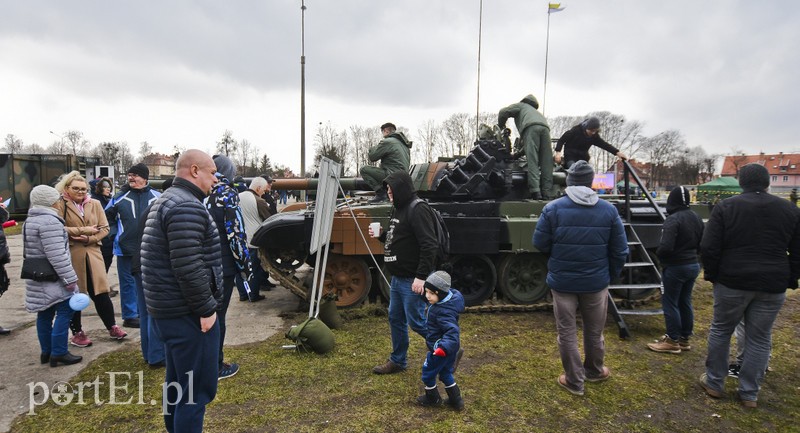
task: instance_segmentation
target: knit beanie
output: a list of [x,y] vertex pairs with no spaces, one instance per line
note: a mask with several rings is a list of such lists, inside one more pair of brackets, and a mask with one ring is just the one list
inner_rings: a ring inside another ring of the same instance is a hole
[[585,186],[591,188],[594,178],[594,170],[590,164],[583,160],[579,160],[572,165],[567,171],[567,175],[566,182],[567,186]]
[[47,185],[38,185],[31,190],[30,199],[31,206],[50,207],[59,200],[61,196],[56,189]]
[[132,173],[137,175],[141,177],[146,180],[150,179],[149,178],[149,169],[144,163],[139,163],[134,165],[128,169],[127,173]]
[[218,173],[222,174],[231,184],[234,180],[236,172],[236,168],[234,164],[227,156],[223,155],[217,155],[213,157],[213,159]]
[[585,120],[582,124],[584,130],[595,129],[601,128],[600,127],[600,122],[598,118],[593,116]]
[[768,170],[762,165],[755,163],[751,163],[743,166],[739,172],[739,184],[744,192],[763,191],[770,187],[770,180]]
[[434,291],[440,299],[446,297],[449,292],[451,283],[451,277],[446,271],[437,271],[429,275],[424,284],[424,288]]

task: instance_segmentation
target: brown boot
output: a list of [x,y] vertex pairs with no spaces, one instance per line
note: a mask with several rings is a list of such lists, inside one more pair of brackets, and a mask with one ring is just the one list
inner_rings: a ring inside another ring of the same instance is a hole
[[372,371],[376,374],[390,374],[397,373],[405,371],[406,368],[398,365],[394,363],[390,360],[387,360],[386,363],[374,367]]
[[650,350],[661,353],[666,353],[681,354],[681,348],[679,342],[676,340],[671,339],[668,335],[664,335],[661,339],[653,343],[648,343],[647,346]]

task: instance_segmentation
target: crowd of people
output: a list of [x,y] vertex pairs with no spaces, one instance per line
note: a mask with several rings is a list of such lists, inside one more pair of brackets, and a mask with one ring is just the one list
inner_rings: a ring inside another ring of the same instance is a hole
[[[205,405],[215,398],[218,380],[237,374],[240,365],[225,359],[226,314],[236,286],[240,301],[258,302],[272,286],[252,242],[257,227],[277,210],[269,176],[256,177],[247,186],[236,174],[235,164],[227,157],[191,149],[178,156],[175,176],[159,192],[149,185],[149,169],[140,163],[127,170],[127,183],[114,195],[112,180],[103,178],[89,182],[77,172],[66,173],[54,187],[41,185],[31,190],[29,213],[23,228],[24,260],[46,259],[45,278],[26,279],[26,309],[37,314],[36,326],[41,352],[40,361],[54,366],[78,363],[83,358],[68,351],[69,344],[82,348],[93,345],[81,326],[81,312],[69,306],[75,293],[88,294],[111,339],[127,338],[123,327],[140,328],[143,361],[155,368],[166,367],[165,382],[180,385],[164,389],[166,430],[202,430]],[[705,279],[714,283],[714,316],[709,334],[705,372],[699,378],[700,387],[712,398],[724,396],[723,380],[735,366],[739,381],[738,395],[743,407],[755,407],[770,355],[772,327],[789,288],[797,288],[800,271],[800,212],[796,205],[768,193],[769,175],[763,166],[749,163],[740,170],[741,195],[719,202],[706,225],[690,208],[691,192],[679,186],[667,198],[668,216],[657,253],[663,267],[664,336],[647,347],[655,352],[677,354],[690,350],[694,326],[692,291],[702,266]],[[557,377],[557,384],[573,395],[584,396],[586,383],[608,380],[613,374],[605,364],[604,330],[609,298],[608,287],[621,273],[629,252],[620,212],[591,188],[595,173],[588,161],[588,147],[595,144],[625,159],[618,150],[599,139],[597,119],[589,118],[562,136],[554,157],[549,152],[549,129],[532,94],[499,112],[500,125],[515,117],[529,163],[552,158],[567,170],[565,195],[543,207],[531,243],[548,258],[547,284],[552,292],[558,348],[564,372]],[[381,127],[385,138],[370,154],[370,159],[393,158],[397,163],[361,171],[376,194],[375,202],[390,200],[393,211],[386,231],[368,233],[384,243],[384,261],[391,275],[388,314],[392,346],[388,359],[371,370],[380,375],[399,373],[408,369],[409,327],[425,339],[428,351],[420,374],[426,392],[416,400],[422,406],[448,405],[460,411],[465,405],[454,375],[464,351],[460,343],[459,315],[464,311],[464,297],[452,285],[446,264],[439,263],[435,211],[417,196],[408,168],[407,154],[412,144],[389,122]],[[552,188],[552,171],[528,166],[531,199],[547,198]],[[107,273],[115,256],[119,275],[122,327],[117,324]],[[740,348],[735,364],[729,365],[730,340],[735,331]],[[0,235],[0,265],[9,262],[5,237]],[[583,328],[583,361],[578,344],[578,322]],[[442,381],[448,397],[444,403],[435,384]],[[0,206],[0,219],[7,219],[7,212]],[[192,387],[192,396],[177,391]]]

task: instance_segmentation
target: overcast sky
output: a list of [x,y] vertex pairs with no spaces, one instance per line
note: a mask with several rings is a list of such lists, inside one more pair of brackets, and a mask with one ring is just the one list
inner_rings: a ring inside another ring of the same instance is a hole
[[[301,0],[171,1],[0,1],[0,135],[14,134],[28,144],[49,145],[67,130],[81,130],[90,142],[125,141],[137,155],[140,142],[147,140],[157,151],[171,152],[174,145],[211,151],[225,129],[263,149],[274,162],[300,169],[300,80]],[[551,15],[547,90],[544,108],[548,117],[607,111],[643,122],[648,136],[670,129],[681,130],[690,146],[702,146],[711,153],[800,151],[797,139],[800,57],[800,3],[788,0],[767,2],[723,0],[691,1],[563,0],[565,10]],[[456,112],[476,112],[479,0],[306,0],[305,26],[307,167],[313,158],[313,135],[321,122],[342,130],[352,125],[377,126],[388,120],[408,128],[413,139],[420,124],[429,119],[439,122]],[[542,101],[548,14],[546,0],[486,0],[483,7],[480,110],[492,113],[532,92]]]

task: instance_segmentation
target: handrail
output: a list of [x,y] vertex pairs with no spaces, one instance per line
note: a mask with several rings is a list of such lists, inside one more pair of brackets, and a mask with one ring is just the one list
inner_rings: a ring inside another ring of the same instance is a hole
[[633,177],[636,183],[644,193],[646,198],[650,204],[655,210],[663,222],[666,218],[665,214],[661,211],[661,208],[657,205],[647,189],[633,168],[627,160],[622,160],[624,168],[624,182],[625,194],[626,216],[626,221],[631,221],[630,190],[630,184],[629,177]]

